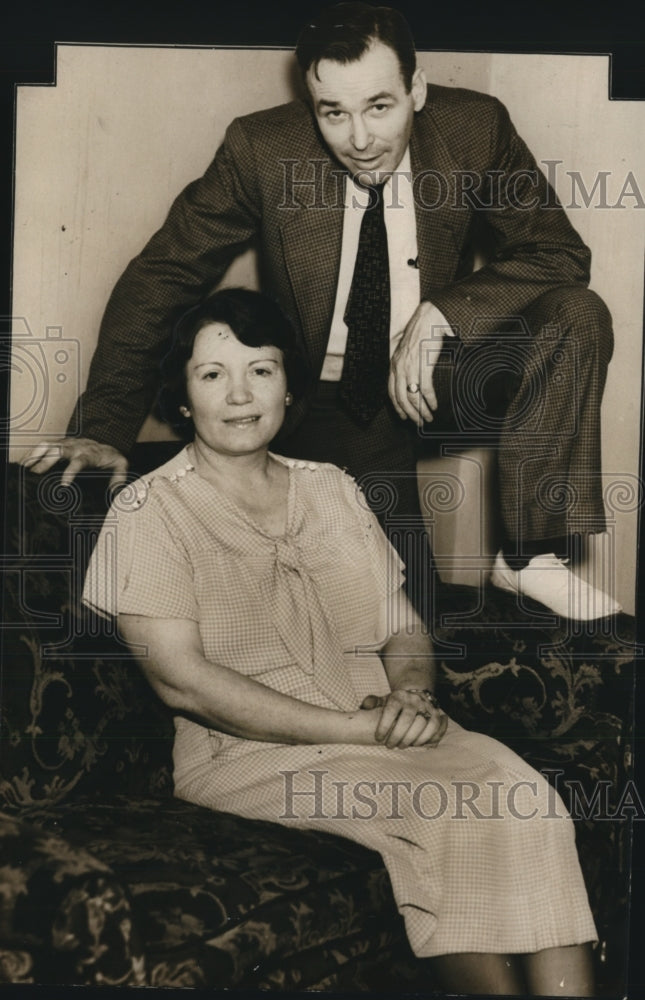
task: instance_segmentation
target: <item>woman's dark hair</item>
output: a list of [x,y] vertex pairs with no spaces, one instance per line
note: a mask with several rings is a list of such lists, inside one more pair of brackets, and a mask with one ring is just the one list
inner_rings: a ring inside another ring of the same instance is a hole
[[288,388],[295,400],[305,394],[310,378],[307,363],[298,343],[293,328],[276,303],[264,294],[244,288],[226,288],[212,294],[182,314],[174,326],[170,346],[160,365],[161,382],[156,405],[157,413],[185,440],[191,440],[194,435],[193,420],[180,414],[180,407],[188,405],[186,382],[186,365],[192,356],[195,340],[200,330],[211,323],[218,322],[228,325],[238,340],[247,347],[275,346],[282,352]]
[[378,40],[390,47],[398,57],[402,77],[407,92],[411,90],[413,76],[416,68],[416,57],[414,43],[409,26],[401,13],[393,8],[382,6],[374,6],[361,2],[344,2],[323,9],[314,21],[305,25],[300,34],[295,51],[296,56],[303,78],[312,65],[316,74],[319,61],[327,59],[345,64],[359,60],[374,40]]

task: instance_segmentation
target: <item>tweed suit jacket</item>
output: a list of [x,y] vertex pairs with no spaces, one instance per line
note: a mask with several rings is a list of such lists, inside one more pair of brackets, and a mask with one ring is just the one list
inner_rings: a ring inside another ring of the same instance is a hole
[[[275,296],[296,327],[315,375],[320,374],[336,295],[343,225],[343,169],[329,156],[307,103],[297,101],[234,120],[205,175],[188,186],[175,201],[164,224],[119,279],[106,308],[86,390],[80,401],[83,435],[112,444],[127,455],[152,404],[157,382],[157,366],[177,315],[218,284],[232,260],[250,245],[258,245],[264,288]],[[416,113],[409,147],[414,186],[421,297],[435,303],[464,341],[471,342],[499,329],[501,317],[517,315],[544,291],[560,285],[588,283],[590,254],[570,223],[526,145],[517,134],[503,105],[495,98],[471,91],[430,85],[424,109]],[[473,272],[473,257],[482,233],[487,244],[487,265]]]

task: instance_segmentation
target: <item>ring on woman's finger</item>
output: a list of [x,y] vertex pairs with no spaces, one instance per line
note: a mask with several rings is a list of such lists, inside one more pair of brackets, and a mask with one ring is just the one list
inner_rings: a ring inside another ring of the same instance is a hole
[[407,385],[407,391],[410,393],[415,394],[419,392],[419,386],[417,383],[413,382],[408,384]]

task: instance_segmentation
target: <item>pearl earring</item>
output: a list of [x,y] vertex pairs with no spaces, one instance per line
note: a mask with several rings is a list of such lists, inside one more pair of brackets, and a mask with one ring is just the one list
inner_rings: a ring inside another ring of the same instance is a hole
[[285,405],[287,406],[291,405],[293,401],[293,397],[291,393],[289,391],[286,395],[285,400]]
[[183,406],[180,406],[179,410],[182,416],[189,418],[190,416],[190,412],[187,407]]

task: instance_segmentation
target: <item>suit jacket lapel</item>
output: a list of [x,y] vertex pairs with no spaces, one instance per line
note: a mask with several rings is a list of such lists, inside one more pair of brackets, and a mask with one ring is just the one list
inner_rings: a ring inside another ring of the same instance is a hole
[[316,374],[323,362],[335,302],[341,251],[343,224],[343,171],[324,151],[320,145],[312,145],[309,157],[303,158],[300,168],[296,167],[296,174],[300,180],[316,181],[315,186],[296,186],[292,199],[300,206],[290,211],[280,226],[283,254],[302,329],[307,332],[307,348],[311,364]]
[[411,169],[414,181],[415,209],[421,292],[421,298],[431,298],[433,289],[441,288],[454,279],[456,269],[464,237],[469,221],[469,211],[455,208],[458,167],[444,143],[431,112],[431,106],[427,106],[416,115],[410,142]]

